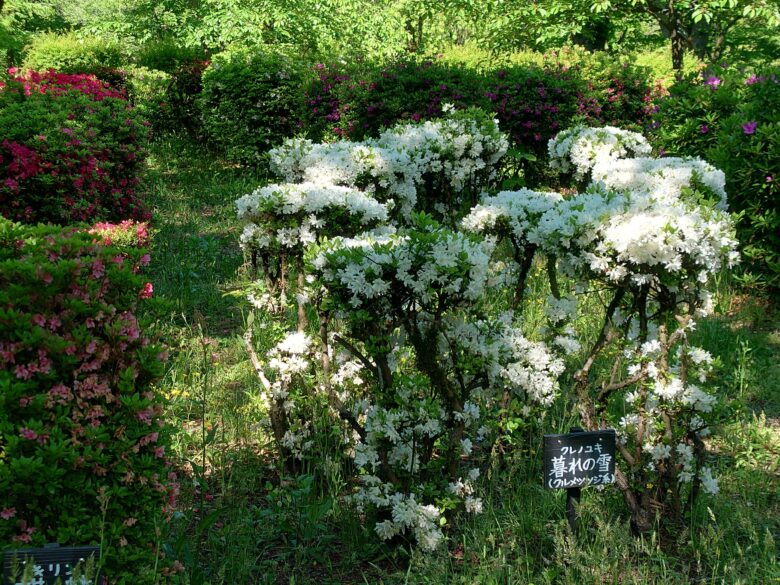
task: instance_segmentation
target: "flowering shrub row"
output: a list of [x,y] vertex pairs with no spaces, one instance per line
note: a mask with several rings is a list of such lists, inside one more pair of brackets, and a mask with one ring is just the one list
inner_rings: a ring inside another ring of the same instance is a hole
[[177,485],[166,455],[168,430],[161,419],[162,403],[150,385],[162,374],[161,349],[146,337],[135,313],[139,301],[152,295],[151,285],[145,284],[139,272],[149,261],[147,225],[125,221],[121,225],[97,224],[90,232],[51,226],[28,227],[0,218],[0,443],[3,455],[0,465],[0,542],[7,546],[41,546],[52,541],[71,546],[102,542],[104,571],[114,583],[124,577],[137,584],[149,581],[145,572],[154,566],[157,543],[156,532],[163,510],[174,503]]
[[417,122],[442,117],[444,104],[452,104],[457,109],[479,107],[496,113],[513,146],[533,156],[524,159],[532,182],[539,182],[546,155],[546,143],[557,131],[570,125],[575,116],[585,119],[591,124],[610,123],[639,128],[648,124],[656,89],[646,81],[650,73],[639,68],[607,62],[585,62],[569,68],[552,59],[544,66],[515,66],[499,71],[478,72],[474,69],[431,61],[399,61],[386,66],[329,64],[316,64],[310,72],[302,62],[271,54],[227,54],[215,58],[204,74],[204,91],[198,102],[206,136],[225,149],[231,159],[246,163],[256,163],[273,141],[299,133],[315,141],[335,139],[361,140],[379,136],[383,131],[401,121]]
[[[318,145],[298,140],[288,141],[271,155],[276,169],[293,184],[269,187],[239,200],[239,213],[252,222],[242,243],[261,256],[281,246],[298,259],[264,276],[284,274],[294,285],[298,314],[296,331],[281,338],[264,363],[255,352],[250,331],[246,338],[268,407],[268,423],[288,469],[310,456],[317,429],[306,406],[313,399],[331,404],[331,426],[341,429],[360,485],[349,499],[373,521],[376,533],[384,540],[407,534],[429,550],[440,544],[453,510],[481,511],[478,489],[480,470],[502,430],[502,415],[531,421],[556,399],[565,357],[582,356],[581,367],[572,371],[574,401],[587,428],[617,427],[621,460],[616,477],[637,531],[649,530],[657,510],[676,518],[700,491],[718,492],[702,441],[719,406],[707,387],[714,362],[708,352],[687,344],[687,332],[712,308],[706,286],[713,274],[737,261],[731,219],[726,210],[722,173],[697,159],[620,158],[650,152],[644,136],[613,128],[572,128],[546,144],[557,167],[575,171],[581,193],[569,197],[525,189],[487,194],[474,206],[469,193],[493,187],[491,172],[507,148],[505,140],[485,123],[484,114],[467,110],[435,122],[400,125],[375,140]],[[525,331],[523,294],[534,257],[544,257],[551,280],[545,331]],[[592,339],[573,329],[579,305],[573,291],[597,290],[604,310],[602,330]],[[264,298],[250,297],[257,308],[280,310],[293,296],[266,286]],[[470,189],[453,180],[452,168],[478,168],[484,172]],[[343,225],[350,232],[382,222],[387,208],[390,223],[351,237],[332,237]],[[449,188],[452,196],[432,206],[427,184]],[[292,214],[308,214],[305,233],[286,224]],[[444,225],[418,210],[428,206],[449,224]],[[453,122],[470,131],[447,132]],[[318,322],[312,334],[309,319],[316,311]]]
[[660,102],[655,140],[670,154],[701,155],[724,171],[732,209],[741,214],[738,225],[739,238],[749,271],[747,282],[757,281],[776,293],[780,284],[780,189],[777,173],[780,166],[780,141],[778,134],[780,121],[780,71],[753,73],[722,66],[718,66],[697,76],[692,76],[672,87],[668,98]]
[[11,70],[12,77],[0,84],[0,125],[4,130],[0,150],[0,214],[8,218],[31,223],[45,221],[66,224],[74,221],[136,219],[147,218],[138,189],[148,130],[121,93],[91,76],[30,72],[22,77]]

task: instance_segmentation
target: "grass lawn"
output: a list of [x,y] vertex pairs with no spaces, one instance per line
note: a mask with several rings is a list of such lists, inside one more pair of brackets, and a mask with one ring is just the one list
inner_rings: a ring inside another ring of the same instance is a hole
[[[722,359],[720,390],[733,408],[729,423],[718,426],[709,442],[720,484],[720,495],[700,499],[684,525],[657,531],[644,540],[630,536],[625,505],[616,489],[584,489],[580,510],[583,532],[576,540],[569,535],[565,517],[565,494],[541,488],[541,431],[564,430],[576,422],[566,404],[558,404],[539,425],[519,430],[498,465],[482,473],[486,507],[481,515],[458,519],[445,548],[428,554],[404,545],[390,547],[384,544],[339,497],[350,488],[336,464],[327,461],[294,477],[286,477],[276,463],[268,430],[259,423],[265,416],[258,383],[244,348],[243,335],[249,308],[240,291],[252,278],[237,242],[241,229],[233,202],[268,178],[221,162],[219,158],[184,140],[164,137],[153,146],[148,180],[156,219],[151,277],[156,299],[149,312],[157,333],[171,349],[167,373],[158,387],[170,400],[167,418],[176,431],[173,448],[185,475],[181,507],[168,528],[164,551],[184,565],[175,582],[199,584],[314,583],[556,583],[689,583],[758,584],[780,583],[780,383],[780,313],[754,297],[738,295],[722,284],[716,316],[697,325],[696,342]],[[271,327],[261,319],[254,328]]]

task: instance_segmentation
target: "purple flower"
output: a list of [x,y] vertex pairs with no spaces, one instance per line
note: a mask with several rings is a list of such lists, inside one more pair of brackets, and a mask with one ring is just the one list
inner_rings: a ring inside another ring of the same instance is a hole
[[759,77],[756,76],[756,74],[751,74],[744,82],[744,84],[749,86],[755,84],[759,82]]
[[705,85],[709,86],[714,90],[718,88],[722,82],[722,80],[716,76],[710,75],[705,81]]
[[707,134],[709,131],[710,130],[708,125],[704,124],[703,123],[700,127],[700,132],[703,134]]
[[770,175],[769,174],[766,178],[766,182],[771,182],[773,181],[773,177]]
[[748,135],[752,135],[755,131],[757,126],[757,122],[753,121],[750,121],[743,124],[742,123],[742,127],[744,134]]

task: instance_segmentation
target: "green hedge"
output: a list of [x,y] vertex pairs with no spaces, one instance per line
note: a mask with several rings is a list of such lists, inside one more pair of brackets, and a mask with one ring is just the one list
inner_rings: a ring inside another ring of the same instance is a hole
[[250,164],[256,163],[268,149],[299,130],[299,105],[301,101],[301,86],[307,73],[306,69],[295,60],[282,55],[254,50],[244,50],[236,52],[217,55],[203,74],[203,90],[198,101],[206,137],[213,143],[224,149],[229,160]]

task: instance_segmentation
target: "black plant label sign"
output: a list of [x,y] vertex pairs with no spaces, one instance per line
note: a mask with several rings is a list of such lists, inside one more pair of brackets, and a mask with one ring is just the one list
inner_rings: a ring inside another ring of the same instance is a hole
[[[97,546],[63,547],[53,546],[37,549],[22,549],[8,550],[4,552],[2,585],[91,585],[96,582],[96,575],[83,576],[90,556],[94,558],[93,566],[97,567],[101,549]],[[78,576],[74,576],[74,570],[79,566]]]
[[544,485],[550,489],[566,489],[582,487],[588,485],[603,485],[615,482],[615,446],[616,436],[613,428],[604,430],[544,435]]

